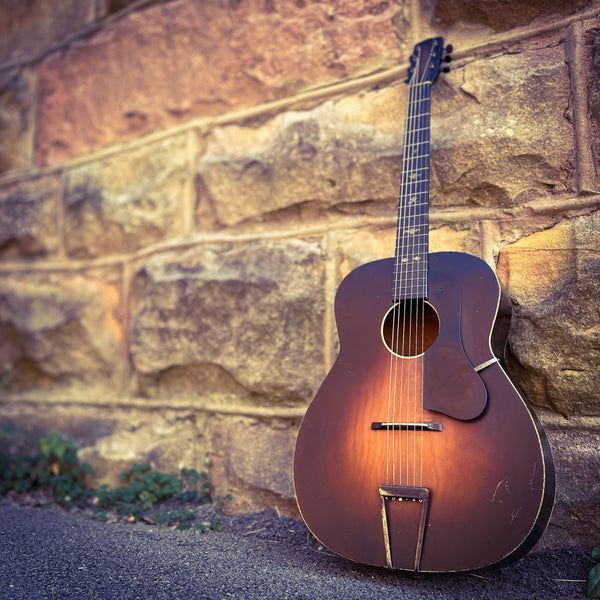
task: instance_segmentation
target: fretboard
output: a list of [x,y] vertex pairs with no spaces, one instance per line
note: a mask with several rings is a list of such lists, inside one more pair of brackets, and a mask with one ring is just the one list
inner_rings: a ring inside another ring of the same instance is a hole
[[398,214],[394,284],[394,301],[407,299],[426,298],[428,294],[428,223],[430,132],[430,98],[431,82],[409,84],[409,95],[407,109]]

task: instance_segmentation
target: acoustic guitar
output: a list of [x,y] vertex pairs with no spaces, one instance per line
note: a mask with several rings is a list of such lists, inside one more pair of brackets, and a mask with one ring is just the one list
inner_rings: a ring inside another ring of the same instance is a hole
[[478,257],[456,252],[428,253],[429,156],[431,86],[445,57],[442,37],[417,43],[410,64],[395,257],[368,263],[350,272],[340,284],[334,304],[340,344],[339,355],[307,411],[300,428],[294,458],[294,486],[300,513],[313,535],[328,549],[355,562],[417,572],[444,572],[467,571],[501,564],[524,555],[540,538],[551,516],[554,498],[554,470],[549,447],[539,423],[509,379],[491,348],[490,339],[499,303],[500,287],[493,270]]

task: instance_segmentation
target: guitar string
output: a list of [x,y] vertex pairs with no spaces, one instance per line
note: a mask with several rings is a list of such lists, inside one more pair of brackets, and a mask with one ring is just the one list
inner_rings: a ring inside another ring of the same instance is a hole
[[[397,242],[399,246],[397,250],[397,275],[400,279],[397,286],[398,298],[398,306],[394,313],[396,335],[392,339],[392,344],[396,354],[392,359],[394,364],[394,387],[393,401],[395,413],[396,397],[399,401],[399,422],[410,422],[410,412],[411,378],[407,375],[406,360],[400,356],[409,355],[412,343],[412,304],[408,290],[409,275],[412,286],[412,274],[410,257],[411,249],[408,242],[413,225],[411,221],[413,190],[414,167],[415,131],[414,123],[415,117],[414,86],[409,84],[409,95],[407,105],[407,114],[404,145],[405,150],[403,174],[399,207],[400,228]],[[407,463],[404,471],[407,477],[409,472],[409,456],[408,437],[399,426],[397,430],[398,462],[398,483],[403,484],[403,463]],[[395,431],[393,434],[392,450],[394,454],[393,462],[395,466]],[[415,73],[419,72],[419,55],[415,67]],[[403,436],[406,440],[406,448],[404,451],[402,442]],[[400,323],[400,306],[402,306],[402,314]]]
[[[416,244],[418,237],[418,213],[417,208],[410,204],[409,218],[410,270],[410,293],[406,294],[410,299],[409,306],[409,333],[408,354],[411,358],[406,361],[408,386],[407,393],[407,400],[410,412],[407,416],[407,422],[416,423],[415,405],[418,382],[417,369],[418,361],[418,318],[419,308],[418,299],[414,296],[419,294],[418,285]],[[419,195],[420,179],[419,164],[420,154],[418,146],[420,131],[420,100],[421,86],[417,85],[414,90],[412,101],[414,109],[412,128],[411,158],[410,199],[415,198]],[[415,485],[416,461],[416,432],[410,429],[405,432],[406,444],[407,484]]]
[[[421,190],[422,195],[427,199],[429,195],[429,155],[430,95],[431,84],[422,87],[424,98],[424,108],[426,109],[421,111],[422,115],[423,135],[421,150],[423,173],[425,177],[422,183]],[[421,388],[419,407],[420,411],[419,416],[419,422],[423,424],[424,418],[425,366],[425,360],[424,356],[425,348],[425,302],[427,283],[425,279],[428,275],[428,270],[423,264],[422,284],[423,282],[423,294],[421,295],[422,311],[421,320],[421,357],[419,360]],[[421,427],[419,435],[420,456],[419,465],[419,486],[423,486],[423,461],[424,429]],[[424,231],[422,233],[424,244],[422,250],[424,262],[428,260],[428,228],[423,224]],[[429,214],[427,205],[425,214]]]
[[[411,115],[407,171],[408,189],[405,188],[405,221],[403,231],[404,247],[408,249],[408,255],[403,258],[409,276],[403,279],[408,284],[402,296],[409,300],[404,302],[404,333],[408,322],[408,340],[403,340],[403,353],[411,358],[401,362],[401,382],[406,381],[405,389],[401,389],[401,398],[406,398],[406,423],[423,423],[423,363],[425,320],[424,277],[426,271],[418,260],[422,258],[423,214],[412,201],[423,194],[426,181],[419,176],[427,172],[426,155],[423,151],[423,134],[428,129],[422,125],[427,123],[428,107],[423,105],[427,100],[427,86],[417,85],[410,93]],[[406,483],[414,486],[422,482],[423,450],[423,431],[421,427],[416,431],[409,429],[404,433],[405,449],[403,453],[400,438],[400,452],[404,455]]]
[[[411,312],[411,328],[410,353],[411,359],[409,363],[413,368],[408,380],[412,382],[412,389],[408,396],[412,412],[410,422],[417,423],[417,392],[419,384],[418,369],[419,362],[418,331],[420,302],[418,298],[411,298],[410,306]],[[418,85],[415,91],[415,114],[413,126],[413,155],[411,190],[412,197],[419,195],[421,182],[420,161],[421,156],[417,145],[420,140],[421,110],[421,98],[422,86]],[[415,261],[419,255],[416,252],[416,245],[419,233],[417,208],[414,208],[411,215],[411,235],[410,239],[411,245],[411,280],[412,296],[419,295],[418,287],[420,283]],[[418,434],[415,430],[406,431],[407,445],[407,462],[412,461],[412,478],[408,483],[416,485],[417,459],[416,447]],[[412,448],[409,449],[409,440],[412,440]]]
[[[402,420],[408,423],[413,422],[413,401],[415,382],[411,367],[414,361],[411,357],[414,352],[413,348],[417,333],[413,330],[415,305],[413,299],[415,280],[414,245],[415,239],[416,209],[412,200],[416,197],[417,175],[415,168],[418,157],[416,150],[417,129],[416,124],[418,117],[418,86],[411,86],[409,94],[409,102],[411,106],[411,113],[408,125],[410,131],[407,158],[407,187],[405,187],[405,219],[403,231],[406,254],[403,258],[406,266],[406,275],[404,279],[405,288],[403,294],[404,301],[403,306],[403,332],[402,354],[408,358],[401,359],[401,381],[405,382],[401,394],[405,408],[405,415]],[[399,437],[404,439],[404,474],[406,486],[411,483],[410,477],[411,455],[410,440],[415,437],[411,435],[411,429],[405,431],[399,430]],[[420,72],[420,60],[415,70],[416,74]]]
[[[410,214],[411,222],[411,235],[410,239],[411,249],[411,271],[410,276],[411,286],[411,300],[410,304],[411,316],[411,324],[410,357],[409,368],[410,372],[409,379],[413,384],[412,389],[407,398],[411,409],[410,422],[416,423],[416,395],[418,382],[417,375],[418,354],[417,341],[417,331],[412,332],[413,324],[418,327],[418,319],[419,303],[417,298],[412,296],[418,293],[415,269],[415,242],[417,231],[417,216],[415,210]],[[406,481],[414,486],[416,464],[415,455],[416,434],[415,430],[407,430],[406,435],[407,457],[407,477],[412,464],[412,479]],[[415,115],[413,125],[413,142],[415,146],[418,139],[420,126],[419,94],[422,86],[416,86],[413,100],[415,107]],[[416,196],[419,188],[419,178],[420,174],[418,170],[419,152],[414,152],[413,160],[411,166],[411,188],[410,193]],[[412,448],[408,447],[412,439]],[[414,341],[411,339],[414,334]]]
[[[391,347],[388,402],[388,422],[387,431],[388,447],[387,458],[388,462],[387,473],[387,478],[390,482],[389,464],[391,452],[391,468],[392,474],[391,483],[396,485],[396,437],[393,425],[396,421],[397,398],[400,397],[400,402],[398,422],[402,422],[402,390],[398,388],[398,356],[401,352],[399,347],[400,329],[405,330],[401,327],[399,305],[396,305],[402,297],[400,286],[404,278],[404,265],[402,253],[405,247],[403,239],[405,235],[402,220],[404,212],[405,192],[408,158],[409,144],[411,104],[410,99],[411,88],[409,84],[409,99],[407,103],[403,149],[404,147],[403,163],[398,212],[398,226],[396,244],[396,256],[394,290],[393,298],[392,327],[390,342]],[[402,484],[401,473],[401,437],[398,436],[399,451],[398,456],[398,484]],[[400,376],[400,388],[403,380]]]
[[[419,155],[418,149],[420,108],[419,103],[420,86],[416,86],[413,91],[411,101],[413,107],[411,151],[410,155],[409,196],[408,227],[409,261],[408,266],[410,270],[410,293],[404,294],[409,298],[408,307],[409,336],[407,354],[410,358],[405,362],[407,374],[407,411],[407,422],[415,423],[415,403],[416,388],[418,384],[416,366],[418,361],[416,344],[417,340],[417,332],[414,328],[418,323],[418,300],[414,298],[417,287],[415,261],[415,245],[417,234],[417,210],[411,202],[412,199],[417,197],[419,185],[419,173],[418,169]],[[414,485],[415,471],[415,447],[416,439],[414,430],[409,429],[405,432],[406,444],[406,472],[407,484]]]
[[[407,224],[408,230],[407,234],[408,258],[407,266],[409,273],[407,281],[409,289],[404,294],[409,300],[405,304],[405,309],[408,313],[408,342],[406,354],[409,358],[402,362],[406,375],[406,401],[407,407],[406,421],[410,423],[414,422],[414,397],[417,383],[415,369],[411,368],[416,364],[415,351],[415,344],[417,336],[413,326],[416,322],[418,305],[413,297],[415,293],[415,245],[417,218],[416,209],[411,201],[416,195],[418,184],[418,175],[417,166],[419,154],[417,150],[419,107],[418,101],[420,86],[416,85],[413,90],[411,101],[413,112],[411,127],[411,142],[410,151],[408,203]],[[405,458],[406,466],[405,473],[407,485],[414,484],[414,432],[408,428],[404,434],[406,442]],[[412,463],[412,481],[411,478],[411,461]],[[411,439],[413,447],[411,448]]]
[[[387,452],[386,477],[387,481],[395,485],[396,481],[396,438],[393,425],[396,421],[396,400],[398,396],[398,359],[396,355],[399,351],[398,343],[400,323],[397,303],[401,297],[400,283],[402,282],[404,266],[401,252],[404,247],[403,239],[404,231],[402,227],[402,220],[406,172],[405,164],[407,160],[410,110],[411,112],[410,93],[411,87],[409,83],[409,99],[407,103],[403,146],[404,150],[401,182],[398,209],[398,223],[396,241],[394,291],[393,295],[392,324],[390,342],[390,361],[388,399],[388,414],[386,438],[387,442]],[[397,421],[401,423],[401,413]],[[402,483],[401,478],[398,483]]]
[[[414,404],[415,416],[414,422],[423,424],[424,420],[425,362],[424,355],[425,351],[426,297],[428,270],[425,265],[428,258],[428,236],[427,217],[428,206],[420,211],[419,232],[418,240],[420,256],[423,263],[415,274],[419,291],[417,302],[417,312],[421,314],[417,318],[417,329],[420,333],[420,338],[417,342],[414,376],[418,386],[415,390]],[[419,88],[418,104],[419,108],[418,139],[419,149],[416,169],[423,176],[418,179],[418,195],[427,200],[421,203],[427,206],[429,179],[429,135],[430,109],[430,82],[425,82]],[[413,461],[414,465],[414,472],[413,485],[423,486],[423,454],[424,432],[422,426],[418,431],[413,433],[414,445]]]
[[[428,193],[429,141],[430,81],[414,83],[415,74],[420,73],[420,53],[416,59],[415,70],[410,81],[404,144],[405,151],[399,207],[399,227],[396,246],[396,258],[394,288],[394,308],[392,314],[390,381],[388,395],[388,423],[394,423],[396,414],[396,398],[399,398],[399,422],[423,423],[424,413],[423,401],[424,393],[423,377],[424,373],[423,355],[425,347],[426,265],[418,260],[427,258],[427,227],[421,207],[428,204],[427,197],[423,203],[415,201]],[[413,439],[412,454],[412,484],[421,483],[423,470],[423,429],[405,431],[406,451],[402,449],[402,429],[398,426],[398,479],[402,483],[403,454],[406,462],[406,478],[409,483],[411,453],[408,440]],[[391,444],[393,484],[396,479],[396,458],[394,429],[388,425],[387,477],[389,482],[389,460]],[[403,419],[404,399],[406,397],[406,419]],[[415,368],[411,371],[404,368],[407,363]],[[402,303],[402,324],[398,319]],[[404,355],[410,356],[410,360],[402,359]]]

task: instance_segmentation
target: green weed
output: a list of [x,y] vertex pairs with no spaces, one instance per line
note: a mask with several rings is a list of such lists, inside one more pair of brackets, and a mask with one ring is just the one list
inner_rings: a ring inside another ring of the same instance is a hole
[[51,492],[54,500],[61,505],[73,505],[83,497],[90,494],[85,485],[86,475],[92,471],[88,463],[80,463],[77,457],[77,448],[73,443],[59,438],[54,432],[40,439],[38,443],[39,452],[31,456],[19,455],[12,457],[0,452],[0,493],[6,493],[11,490],[17,493],[26,493],[36,488],[42,488]]
[[[76,445],[61,438],[54,432],[38,441],[39,452],[31,456],[20,455],[13,457],[0,451],[0,494],[11,492],[18,494],[26,494],[36,489],[51,492],[54,501],[64,506],[84,506],[92,504],[94,518],[107,521],[111,512],[129,521],[143,521],[184,529],[194,528],[198,531],[220,530],[221,522],[215,512],[223,502],[230,500],[232,496],[214,499],[212,495],[213,487],[209,478],[208,470],[199,472],[194,469],[182,469],[179,476],[159,472],[146,465],[136,464],[120,475],[121,486],[112,489],[105,485],[95,489],[88,489],[85,484],[86,475],[91,472],[90,464],[78,462]],[[210,505],[202,513],[203,517],[200,521],[189,505]],[[14,431],[4,428],[0,431],[0,437],[10,437]],[[208,469],[211,465],[207,461],[204,466]],[[167,506],[161,510],[156,509]]]

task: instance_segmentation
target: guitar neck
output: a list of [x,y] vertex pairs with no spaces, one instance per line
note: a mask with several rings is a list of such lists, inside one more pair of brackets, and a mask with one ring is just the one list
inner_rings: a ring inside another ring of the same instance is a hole
[[409,84],[409,94],[407,109],[398,214],[394,284],[394,301],[424,298],[428,296],[428,223],[430,132],[430,100],[431,82]]

